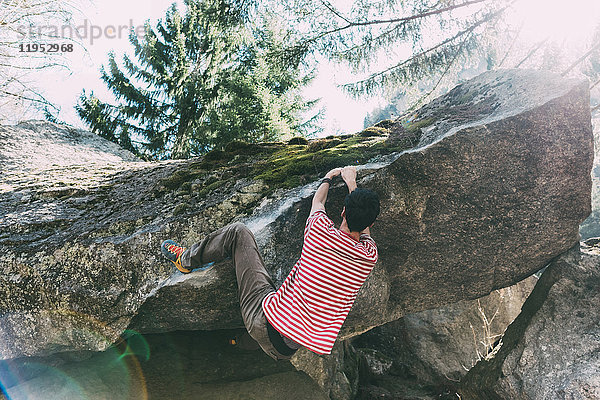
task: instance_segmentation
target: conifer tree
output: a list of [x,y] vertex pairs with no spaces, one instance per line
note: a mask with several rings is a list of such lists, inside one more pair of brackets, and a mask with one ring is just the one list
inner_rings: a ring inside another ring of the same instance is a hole
[[153,29],[147,22],[144,35],[140,40],[132,34],[130,40],[134,47],[136,60],[123,56],[123,70],[118,64],[113,53],[109,54],[108,66],[101,68],[101,77],[118,101],[116,105],[101,101],[93,94],[83,92],[76,107],[81,118],[96,133],[137,153],[156,158],[183,158],[204,153],[236,139],[252,142],[271,140],[283,134],[299,132],[311,123],[299,124],[301,113],[315,103],[301,100],[299,90],[311,80],[309,75],[300,76],[298,67],[283,66],[268,56],[272,51],[283,46],[285,31],[270,18],[262,18],[260,24],[251,24],[246,14],[246,5],[224,0],[185,0],[186,12],[182,16],[174,4]]
[[[475,53],[484,56],[489,49],[490,32],[504,29],[503,14],[515,0],[389,0],[375,1],[355,0],[351,2],[320,0],[293,0],[285,2],[284,7],[293,25],[299,30],[296,41],[282,53],[283,58],[291,64],[304,60],[310,54],[322,54],[334,61],[348,63],[356,73],[370,73],[360,80],[344,86],[352,94],[357,95],[414,84],[424,78],[440,78],[453,69],[460,69],[462,64]],[[398,58],[398,53],[411,55]]]

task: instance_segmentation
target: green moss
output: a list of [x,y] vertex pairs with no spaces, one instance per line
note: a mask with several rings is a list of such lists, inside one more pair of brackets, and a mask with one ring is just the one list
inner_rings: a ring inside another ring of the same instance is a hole
[[234,140],[225,145],[225,149],[224,147],[225,152],[227,152],[231,153],[246,149],[250,146],[250,144],[244,141],[238,140]]
[[210,191],[211,191],[225,184],[226,182],[227,181],[217,180],[212,183],[206,186],[205,189],[207,189]]
[[191,188],[192,182],[205,176],[207,172],[207,166],[202,159],[202,161],[196,161],[178,169],[170,176],[159,181],[155,189],[154,190],[159,193],[167,191],[172,191],[177,190],[189,193]]
[[189,192],[191,188],[192,182],[190,181],[186,181],[182,183],[180,187],[180,190],[187,192]]
[[461,96],[455,104],[463,104],[470,103],[478,93],[477,91],[471,91],[473,92],[468,92]]
[[159,185],[169,190],[174,190],[178,188],[183,182],[190,178],[191,175],[189,169],[181,169],[177,170],[170,176],[161,180]]
[[207,179],[207,180],[202,187],[197,193],[198,196],[203,197],[217,188],[226,184],[228,182],[225,180],[221,180],[213,176],[212,176]]
[[[278,188],[292,188],[318,179],[331,169],[348,165],[363,164],[378,155],[404,150],[406,146],[387,143],[387,129],[383,127],[367,129],[378,134],[336,136],[312,141],[307,144],[267,143],[258,145],[241,142],[233,142],[226,146],[225,151],[217,150],[211,151],[199,160],[190,162],[186,168],[180,168],[169,177],[160,182],[163,187],[172,190],[181,195],[187,195],[194,199],[201,198],[218,189],[231,187],[233,182],[242,179],[261,180],[266,184],[265,195]],[[184,212],[184,207],[176,208],[176,212]],[[419,126],[424,126],[422,120]]]
[[205,180],[204,185],[209,185],[217,181],[219,181],[219,178],[215,175],[211,175]]
[[334,147],[342,143],[343,143],[343,141],[338,139],[332,138],[334,139],[323,139],[315,140],[309,143],[308,147],[306,148],[306,152],[313,153],[318,151],[321,150],[329,148]]
[[389,129],[393,127],[395,123],[394,121],[390,119],[385,119],[387,120],[381,120],[373,126],[381,128]]
[[389,134],[389,130],[387,128],[375,126],[371,126],[359,133],[360,136],[365,137],[381,136],[385,136]]
[[309,143],[307,139],[303,137],[294,137],[288,141],[288,145],[308,145]]
[[435,118],[426,118],[421,120],[420,120],[410,124],[406,127],[407,132],[411,133],[415,133],[418,132],[422,129],[427,127],[431,125],[435,122]]
[[295,146],[290,146],[279,149],[266,159],[254,165],[251,177],[260,179],[273,188],[281,187],[290,188],[316,179],[331,169],[338,167],[363,163],[382,152],[388,152],[393,151],[386,147],[384,142],[385,138],[379,137],[365,137],[358,135],[329,138],[313,141],[302,151]]
[[175,207],[173,211],[173,215],[176,216],[180,215],[186,212],[188,208],[188,205],[185,203],[180,203]]

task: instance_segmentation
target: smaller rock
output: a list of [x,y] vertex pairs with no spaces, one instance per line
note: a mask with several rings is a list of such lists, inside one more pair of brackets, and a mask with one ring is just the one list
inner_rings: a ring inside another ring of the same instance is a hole
[[337,341],[330,355],[320,356],[303,348],[296,353],[291,360],[292,365],[299,371],[306,373],[327,394],[331,400],[347,400],[354,399],[358,389],[359,379],[359,356],[348,341]]
[[503,345],[493,358],[479,362],[465,377],[461,383],[461,399],[493,398],[538,400],[553,399],[600,399],[600,290],[600,245],[598,240],[589,240],[580,247],[576,246],[553,261],[543,274],[532,293],[523,306],[523,311],[508,328],[503,339]]
[[424,384],[435,385],[452,385],[459,381],[476,362],[493,352],[506,328],[520,312],[521,307],[537,281],[534,275],[512,286],[495,291],[489,295],[477,300],[463,301],[441,308],[408,315],[398,320],[376,328],[355,339],[353,343],[366,358],[373,375],[380,376],[391,373],[392,366],[404,375],[414,377]]

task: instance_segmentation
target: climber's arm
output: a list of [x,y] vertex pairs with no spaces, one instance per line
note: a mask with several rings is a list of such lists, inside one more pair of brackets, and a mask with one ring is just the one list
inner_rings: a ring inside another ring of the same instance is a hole
[[[327,199],[328,192],[330,184],[326,182],[322,182],[319,186],[313,198],[311,211],[309,215],[311,215],[315,212],[321,210],[325,211],[325,203]],[[325,178],[332,179],[336,176],[341,174],[342,168],[337,168],[328,172],[325,176]]]

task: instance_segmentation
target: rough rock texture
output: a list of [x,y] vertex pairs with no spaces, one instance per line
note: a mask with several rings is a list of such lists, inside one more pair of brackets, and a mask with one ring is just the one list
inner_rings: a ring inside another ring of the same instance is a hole
[[302,371],[312,378],[327,395],[332,400],[345,400],[354,399],[358,391],[361,362],[361,357],[356,352],[348,340],[336,342],[331,355],[320,356],[305,349],[301,349],[292,357],[291,362],[297,370]]
[[[156,163],[132,162],[127,155],[115,162],[114,154],[92,166],[86,160],[73,164],[61,154],[42,153],[48,160],[34,166],[14,156],[14,147],[28,135],[41,147],[58,135],[66,149],[86,149],[98,155],[98,147],[89,143],[71,144],[71,135],[89,139],[89,134],[69,131],[51,124],[33,123],[0,129],[2,166],[12,173],[2,174],[0,198],[0,359],[70,350],[98,350],[108,347],[128,327],[143,332],[195,329],[208,330],[241,326],[232,267],[226,262],[208,271],[182,276],[161,259],[158,248],[162,240],[170,237],[189,245],[210,231],[238,219],[245,221],[256,234],[269,270],[280,284],[300,253],[302,233],[316,183],[287,191],[266,185],[268,174],[259,181],[248,178],[230,179],[262,164],[244,153],[245,165],[228,162],[214,172],[205,172],[215,158]],[[492,71],[465,83],[418,111],[408,122],[404,119],[388,124],[389,142],[416,143],[413,149],[377,159],[359,170],[359,185],[379,191],[383,211],[371,234],[379,244],[380,261],[364,286],[344,326],[341,337],[348,337],[408,314],[463,300],[481,297],[498,288],[509,286],[537,271],[579,240],[578,227],[590,212],[592,141],[587,82],[568,80],[550,74],[528,71]],[[339,183],[331,189],[328,210],[333,217],[339,215],[346,187]]]
[[440,388],[454,386],[477,361],[491,352],[508,326],[521,311],[521,307],[537,281],[536,276],[532,276],[510,287],[500,289],[483,298],[475,300],[463,301],[437,309],[411,314],[376,328],[356,338],[351,343],[366,357],[375,381],[382,375],[398,375],[400,379],[412,378],[422,384]]
[[461,384],[462,388],[460,393],[463,399],[600,399],[600,291],[600,239],[590,239],[580,249],[578,245],[552,262],[542,275],[532,293],[523,306],[523,311],[508,328],[499,351],[492,360],[479,362],[467,375]]
[[382,398],[440,399],[446,397],[456,399],[454,386],[478,360],[491,352],[508,326],[521,311],[521,307],[537,281],[536,274],[512,286],[494,291],[489,295],[477,300],[466,300],[436,309],[408,315],[373,329],[357,337],[336,343],[331,355],[319,356],[305,349],[300,350],[290,361],[296,368],[306,373],[334,400],[345,400],[357,398],[361,399]]

